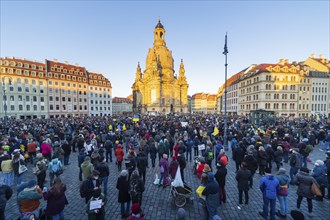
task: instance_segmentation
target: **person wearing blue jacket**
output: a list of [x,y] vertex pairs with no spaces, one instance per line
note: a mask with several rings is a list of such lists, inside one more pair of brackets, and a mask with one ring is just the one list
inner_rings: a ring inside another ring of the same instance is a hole
[[326,173],[327,175],[327,169],[322,160],[316,160],[315,165],[314,163],[315,167],[314,168],[311,176],[314,177],[314,178],[319,185],[322,193],[322,197],[317,197],[317,200],[322,201],[323,201],[323,197],[325,196],[325,188],[327,187],[328,181],[327,183],[327,178]]
[[280,210],[275,214],[279,216],[279,217],[286,218],[286,216],[288,213],[288,202],[287,198],[288,194],[288,190],[290,178],[287,174],[285,168],[280,168],[278,173],[276,176],[277,180],[278,179],[280,187],[279,191],[277,193],[277,197],[280,204]]
[[214,178],[214,174],[211,172],[209,172],[208,175],[208,182],[205,187],[205,188],[202,193],[203,196],[206,196],[206,205],[208,218],[206,219],[211,220],[212,220],[214,216],[218,215],[217,210],[217,209],[220,205],[219,196],[219,186],[217,182]]
[[265,219],[267,219],[269,206],[270,206],[270,218],[271,220],[275,220],[275,210],[277,193],[279,190],[279,183],[278,179],[274,177],[271,173],[271,172],[270,168],[266,168],[265,171],[265,175],[260,179],[259,183],[259,187],[263,194],[263,211],[258,213]]

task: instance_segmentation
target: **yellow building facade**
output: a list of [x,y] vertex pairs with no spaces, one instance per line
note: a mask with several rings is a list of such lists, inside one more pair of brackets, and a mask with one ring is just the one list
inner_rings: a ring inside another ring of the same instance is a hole
[[132,87],[133,93],[133,111],[143,113],[151,113],[149,112],[158,113],[181,112],[185,113],[188,112],[188,88],[189,86],[186,79],[184,66],[182,58],[181,60],[178,77],[175,75],[174,66],[174,62],[171,51],[167,48],[165,40],[165,29],[159,20],[154,30],[154,40],[153,47],[149,49],[146,60],[146,69],[142,72],[139,63],[135,75],[135,81]]

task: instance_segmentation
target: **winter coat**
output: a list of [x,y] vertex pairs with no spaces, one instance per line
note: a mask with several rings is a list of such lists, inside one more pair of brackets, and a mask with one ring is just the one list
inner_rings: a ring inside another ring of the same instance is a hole
[[80,168],[82,164],[83,163],[86,156],[86,154],[84,153],[79,153],[78,158],[78,167]]
[[20,160],[13,160],[13,168],[14,174],[15,176],[19,175],[19,166],[21,165],[25,165],[26,167],[26,164],[23,159],[18,159]]
[[311,199],[314,197],[314,196],[311,191],[311,186],[313,182],[317,184],[318,185],[315,179],[307,173],[302,171],[299,171],[299,173],[297,173],[294,179],[294,182],[297,186],[298,184],[297,193],[298,195],[304,197]]
[[277,193],[279,190],[279,180],[272,175],[271,174],[267,174],[260,179],[259,183],[259,187],[262,192],[263,192],[263,196],[269,199],[276,199]]
[[169,177],[168,176],[169,169],[168,171],[168,169],[169,165],[167,160],[163,158],[161,158],[159,162],[159,167],[163,166],[164,170],[164,171],[165,172],[160,174],[165,178]]
[[202,193],[203,196],[206,196],[206,204],[208,208],[217,210],[216,209],[220,206],[219,195],[219,184],[214,180],[214,176],[212,172],[210,172],[208,173],[209,181],[206,185],[205,188]]
[[237,172],[236,174],[237,186],[239,190],[248,191],[250,187],[249,186],[249,182],[251,178],[251,171],[245,168],[240,168]]
[[100,173],[99,177],[101,178],[108,177],[109,175],[109,167],[107,163],[105,162],[100,162],[96,167],[96,171],[97,169]]
[[296,152],[295,152],[291,155],[290,160],[289,162],[291,167],[294,167],[299,169],[300,167],[301,169],[302,163],[302,157],[300,153]]
[[172,179],[174,179],[178,168],[179,164],[177,160],[172,160],[169,166],[169,173]]
[[1,164],[1,168],[2,172],[7,173],[9,173],[13,171],[13,161],[10,159],[6,159],[8,160],[3,160]]
[[277,162],[281,162],[283,159],[283,151],[281,150],[276,150],[274,153],[274,161]]
[[82,174],[82,179],[83,181],[87,179],[88,177],[92,176],[92,172],[94,168],[92,163],[88,162],[84,162],[81,164]]
[[47,206],[45,212],[46,215],[48,216],[52,216],[59,213],[64,209],[67,202],[67,199],[65,195],[66,187],[65,183],[64,185],[63,183],[59,192],[56,192],[55,188],[52,188],[46,192],[43,193],[43,197],[47,202]]
[[0,184],[0,210],[5,210],[5,209],[7,202],[11,197],[13,193],[12,189],[8,186],[6,185]]
[[49,144],[47,143],[43,143],[40,147],[42,154],[45,155],[51,154],[51,148]]
[[236,163],[241,164],[243,161],[245,154],[244,150],[242,149],[244,148],[238,147],[234,149],[233,154],[233,159]]
[[198,163],[197,170],[197,175],[199,179],[201,178],[205,165],[205,163],[200,163],[199,165]]
[[186,161],[184,157],[184,155],[179,155],[181,156],[178,156],[177,160],[180,166],[181,171],[182,170],[185,169],[186,165]]
[[137,161],[137,167],[139,172],[144,172],[146,171],[147,163],[148,161],[146,160],[148,160],[147,157],[143,151],[142,151],[138,154]]
[[101,182],[100,179],[95,179],[91,177],[88,177],[86,181],[86,189],[85,187],[87,195],[86,196],[87,201],[91,199],[93,195],[94,189],[95,187],[99,187],[101,186]]
[[182,143],[180,143],[178,147],[178,154],[179,154],[183,155],[186,151],[186,146]]
[[268,153],[267,155],[266,151],[259,150],[258,153],[258,161],[259,165],[264,165],[264,167],[267,163],[268,157]]
[[225,187],[226,178],[227,172],[227,168],[223,166],[218,168],[216,173],[215,174],[215,178],[217,181],[220,187]]
[[118,201],[119,203],[123,203],[130,202],[131,200],[129,192],[129,182],[126,176],[120,176],[117,181],[117,183],[116,187],[119,191],[118,192]]
[[115,151],[115,155],[118,162],[122,162],[123,161],[124,153],[124,152],[121,146],[118,146]]
[[157,154],[157,147],[156,149],[155,144],[151,144],[150,147],[150,157],[151,159],[155,159]]
[[323,165],[319,165],[321,166],[315,166],[315,169],[314,167],[313,172],[311,176],[316,180],[319,185],[327,186],[328,185],[326,173],[327,173],[327,170],[325,166]]
[[[325,162],[324,160],[324,163],[327,169],[327,175],[330,176],[330,158],[327,158]],[[328,184],[330,184],[329,182]]]
[[278,179],[280,187],[279,191],[276,193],[280,196],[287,196],[288,194],[289,180],[290,180],[288,175],[284,173],[283,173],[276,175],[277,180]]
[[246,155],[243,160],[243,163],[245,163],[246,168],[249,170],[254,173],[257,169],[258,167],[258,163],[256,158],[252,155]]

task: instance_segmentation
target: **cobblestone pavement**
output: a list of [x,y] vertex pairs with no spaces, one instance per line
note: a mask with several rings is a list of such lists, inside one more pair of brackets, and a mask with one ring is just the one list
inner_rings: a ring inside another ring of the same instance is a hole
[[[236,187],[235,172],[235,164],[231,159],[228,165],[228,173],[226,183],[227,199],[227,203],[221,205],[219,209],[220,216],[224,219],[261,219],[257,212],[262,210],[262,196],[260,191],[257,186],[260,177],[257,173],[254,178],[254,187],[249,191],[250,198],[249,205],[243,205],[239,206],[238,201],[238,191]],[[143,195],[142,208],[148,220],[172,220],[176,219],[177,209],[172,200],[169,200],[170,186],[164,189],[153,184],[155,174],[159,172],[157,164],[155,168],[147,168],[146,190]],[[77,153],[72,153],[70,159],[70,165],[66,167],[62,178],[67,187],[66,193],[69,203],[65,209],[65,219],[71,220],[80,219],[80,220],[87,219],[85,212],[85,204],[79,193],[79,188],[80,182],[78,178]],[[108,202],[105,207],[106,213],[106,219],[115,220],[120,219],[120,206],[117,200],[118,192],[115,187],[119,173],[114,162],[110,164],[110,171],[108,195]],[[301,211],[306,215],[307,219],[329,220],[330,200],[324,200],[324,202],[313,201],[313,217],[307,217],[307,201],[303,200],[301,207]],[[201,220],[205,219],[203,210],[198,203],[194,192],[195,200],[185,205],[187,219],[196,219]],[[6,211],[6,219],[13,220],[18,218],[19,214],[16,199],[16,192],[7,204]],[[187,185],[192,187],[193,191],[198,187],[199,181],[196,176],[192,174],[193,162],[187,162],[187,166],[185,170],[185,177]],[[297,186],[290,186],[288,199],[289,203],[289,210],[296,209],[296,201],[297,197],[296,192]],[[311,154],[311,158],[314,163],[316,159],[325,159],[325,153],[320,151],[316,148]],[[32,168],[30,166],[29,170],[24,179],[35,178],[31,172]],[[227,153],[230,159],[232,154],[229,150]],[[312,168],[313,164],[309,162],[308,167]],[[46,203],[43,201],[41,207],[45,207]],[[289,170],[288,164],[283,166]],[[276,208],[280,208],[277,200]],[[149,159],[149,165],[152,163]],[[45,185],[49,186],[49,182]]]

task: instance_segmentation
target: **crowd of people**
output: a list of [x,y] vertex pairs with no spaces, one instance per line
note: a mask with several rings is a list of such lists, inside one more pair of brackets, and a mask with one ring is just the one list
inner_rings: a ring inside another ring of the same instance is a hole
[[[118,191],[118,202],[122,219],[145,219],[143,197],[145,189],[146,179],[155,177],[147,176],[147,169],[158,169],[160,178],[155,183],[160,187],[169,187],[179,168],[182,181],[185,182],[186,167],[189,162],[195,167],[194,172],[201,183],[196,189],[200,205],[204,208],[206,219],[222,219],[218,211],[221,204],[227,202],[226,185],[226,175],[235,175],[237,181],[238,199],[239,205],[243,204],[243,192],[246,206],[250,203],[249,191],[254,185],[253,181],[256,174],[260,175],[259,187],[263,198],[263,208],[259,213],[261,217],[275,219],[275,215],[282,218],[290,214],[288,207],[288,187],[297,187],[297,209],[300,209],[303,198],[307,199],[309,216],[313,213],[313,199],[321,201],[325,198],[330,199],[329,185],[330,181],[330,121],[325,118],[317,119],[313,117],[302,119],[279,118],[272,124],[262,121],[259,125],[251,124],[246,117],[231,117],[228,123],[227,144],[223,143],[224,123],[222,115],[198,114],[186,114],[178,115],[171,114],[154,116],[141,115],[139,121],[133,121],[131,117],[125,116],[85,117],[16,120],[0,121],[0,162],[1,166],[0,183],[0,219],[4,219],[6,203],[12,197],[13,189],[17,191],[17,201],[21,219],[27,219],[31,216],[42,219],[64,219],[65,215],[64,210],[69,201],[66,196],[66,186],[61,177],[70,164],[72,152],[77,152],[79,173],[76,178],[81,182],[77,193],[85,200],[88,219],[105,219],[105,211],[108,200],[109,175],[118,175],[116,187]],[[313,170],[307,168],[310,153],[315,149],[325,151],[325,157],[315,161]],[[230,160],[235,161],[236,173],[228,172],[227,165]],[[114,160],[118,173],[110,173],[109,167]],[[185,219],[184,208],[178,211],[178,219]],[[47,201],[46,207],[40,207],[41,199]],[[31,171],[36,178],[30,178],[25,174]],[[293,210],[290,215],[298,215],[302,212]],[[280,205],[280,210],[276,211],[276,199]]]

